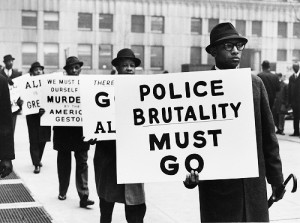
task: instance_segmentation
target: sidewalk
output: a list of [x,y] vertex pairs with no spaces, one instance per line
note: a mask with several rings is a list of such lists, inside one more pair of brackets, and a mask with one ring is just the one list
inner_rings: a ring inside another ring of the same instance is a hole
[[[79,198],[76,191],[75,184],[75,171],[73,170],[69,190],[67,196],[67,200],[61,201],[57,200],[58,192],[58,183],[56,167],[56,157],[57,153],[52,148],[52,142],[47,143],[42,161],[43,165],[40,174],[34,174],[29,152],[28,134],[25,117],[23,116],[18,116],[15,138],[16,159],[13,163],[16,174],[20,176],[21,180],[31,193],[36,202],[42,206],[51,217],[53,223],[80,223],[84,222],[95,223],[99,222],[100,212],[99,214],[98,199],[95,187],[93,165],[94,148],[92,147],[89,152],[89,177],[90,199],[95,200],[95,205],[88,209],[83,209],[79,207]],[[180,181],[175,183],[153,183],[145,185],[147,210],[145,219],[145,223],[195,223],[200,222],[198,190],[187,190]],[[274,204],[270,210],[270,217],[273,222],[287,223],[288,222],[300,222],[300,191],[294,194],[290,194],[291,188],[289,184],[287,191],[283,200]],[[293,173],[300,177],[300,138],[287,136],[278,136],[280,144],[283,167],[285,178],[289,173]],[[113,223],[125,222],[124,206],[120,204],[116,204],[113,215]],[[286,134],[292,134],[292,121],[286,121]],[[73,159],[73,169],[75,168],[75,159]]]

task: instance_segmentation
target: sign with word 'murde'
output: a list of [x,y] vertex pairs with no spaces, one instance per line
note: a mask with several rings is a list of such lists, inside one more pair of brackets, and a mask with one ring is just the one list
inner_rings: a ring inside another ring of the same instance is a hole
[[193,169],[198,171],[200,180],[258,177],[258,169],[252,86],[250,69],[233,69],[235,70],[210,71],[156,75],[118,76],[115,82],[117,145],[117,183],[159,182],[166,181],[183,181],[187,173]]
[[108,75],[80,75],[80,92],[82,109],[83,125],[83,135],[85,136],[85,140],[93,139],[102,140],[111,140],[116,139],[115,120],[115,112],[114,89],[114,76]]
[[62,73],[56,73],[52,74],[43,76],[42,80],[41,97],[41,105],[45,110],[45,114],[41,118],[41,125],[62,126],[82,126],[82,115],[80,99],[80,81],[79,76],[74,76],[62,75]]

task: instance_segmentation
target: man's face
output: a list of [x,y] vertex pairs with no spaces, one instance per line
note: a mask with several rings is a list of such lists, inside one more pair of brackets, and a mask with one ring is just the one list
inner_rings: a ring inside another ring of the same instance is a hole
[[121,60],[117,68],[118,74],[135,74],[135,64],[133,60],[129,59],[125,59]]
[[216,66],[220,69],[234,69],[238,67],[239,66],[243,48],[244,44],[244,43],[237,39],[233,39],[225,42],[214,47],[211,52],[212,56],[215,57]]
[[299,70],[299,64],[298,63],[294,63],[293,65],[293,69],[296,74]]
[[81,66],[79,64],[75,64],[70,66],[66,69],[67,74],[71,76],[78,76],[80,74],[81,70]]
[[35,67],[32,72],[33,77],[34,76],[37,76],[43,74],[43,69],[40,67]]
[[8,60],[4,62],[6,69],[8,69],[8,70],[12,68],[13,66],[13,60]]

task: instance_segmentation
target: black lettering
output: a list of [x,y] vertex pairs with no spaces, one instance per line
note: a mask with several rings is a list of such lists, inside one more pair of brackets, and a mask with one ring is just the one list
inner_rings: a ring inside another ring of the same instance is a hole
[[170,155],[168,156],[163,157],[160,163],[160,167],[163,173],[165,173],[167,175],[174,175],[178,172],[179,168],[179,164],[177,163],[172,163],[167,165],[167,169],[166,167],[166,163],[167,161],[171,161],[176,162],[177,158],[173,156]]
[[160,142],[157,138],[155,134],[151,134],[149,135],[149,139],[150,151],[154,151],[155,150],[155,146],[160,150],[162,150],[165,145],[166,147],[166,149],[170,149],[170,138],[169,133],[164,133],[161,138],[160,140]]

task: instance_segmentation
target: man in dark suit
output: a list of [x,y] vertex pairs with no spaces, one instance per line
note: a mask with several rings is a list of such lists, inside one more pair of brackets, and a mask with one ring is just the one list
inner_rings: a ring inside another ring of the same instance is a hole
[[[13,63],[15,59],[10,55],[5,55],[3,59],[4,59],[3,61],[5,65],[5,67],[4,68],[0,70],[0,75],[4,76],[6,78],[9,85],[13,85],[13,79],[22,75],[22,72],[20,72],[16,69],[13,69]],[[13,122],[13,131],[14,133],[16,122],[17,116],[20,111],[21,111],[22,103],[23,103],[21,99],[19,98],[17,102],[17,104],[19,107],[19,109],[18,110],[13,112],[12,114]]]
[[262,69],[263,71],[257,75],[260,77],[264,84],[268,95],[269,103],[271,109],[273,108],[274,102],[276,95],[276,91],[277,93],[280,89],[280,83],[278,77],[274,74],[271,73],[270,69],[270,65],[269,61],[265,60],[262,64]]
[[293,124],[294,132],[289,136],[299,136],[299,129],[300,109],[300,83],[299,72],[300,74],[299,63],[297,62],[293,64],[293,68],[294,72],[293,75],[291,75],[289,79],[288,90],[288,100],[290,105],[291,105],[293,112]]
[[6,79],[0,75],[0,177],[2,178],[8,175],[12,172],[13,167],[12,165],[12,161],[15,157],[14,150],[14,143],[13,128],[11,108],[9,91]]
[[[274,201],[281,199],[275,196],[276,189],[283,183],[282,167],[279,152],[279,145],[276,137],[274,124],[265,88],[261,79],[252,74],[253,101],[254,103],[254,112],[256,127],[256,135],[259,175],[257,178],[249,178],[218,180],[199,181],[199,176],[197,172],[192,170],[187,176],[184,183],[187,188],[194,188],[197,184],[199,188],[200,211],[202,222],[268,222],[269,218],[266,186],[265,177],[272,188],[273,192],[272,196]],[[235,69],[239,67],[240,60],[244,47],[248,40],[238,34],[234,26],[230,23],[222,23],[215,26],[210,33],[210,45],[206,47],[206,51],[215,58],[215,65],[213,69]]]
[[[53,126],[53,146],[56,151],[57,149],[57,167],[59,183],[59,191],[58,200],[65,200],[69,185],[70,181],[71,167],[71,154],[73,150],[76,161],[76,186],[78,194],[80,198],[79,206],[83,208],[94,204],[94,201],[87,199],[89,198],[88,179],[88,163],[87,165],[88,156],[89,144],[83,141],[83,131],[82,127],[78,126]],[[73,76],[79,76],[83,62],[76,57],[72,56],[67,59],[64,68],[67,74]]]

